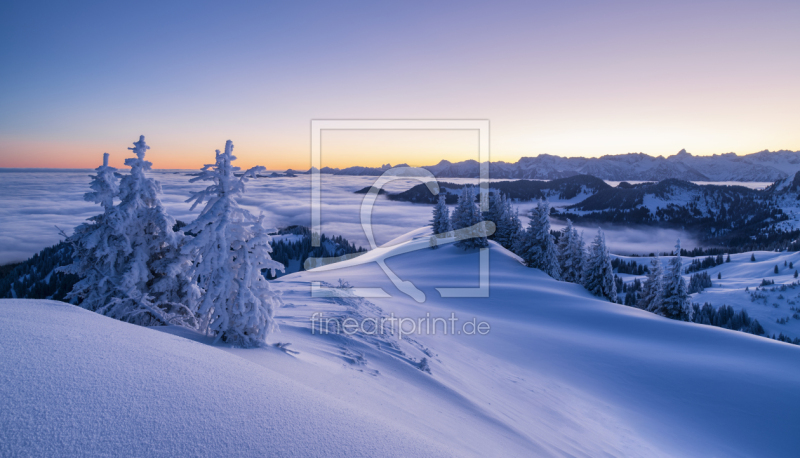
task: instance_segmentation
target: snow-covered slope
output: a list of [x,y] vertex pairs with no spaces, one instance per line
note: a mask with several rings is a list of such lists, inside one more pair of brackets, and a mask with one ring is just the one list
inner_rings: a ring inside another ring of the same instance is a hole
[[[699,293],[693,294],[691,301],[700,304],[709,303],[716,308],[723,305],[729,305],[737,311],[745,309],[752,318],[757,319],[764,329],[767,336],[783,334],[792,338],[800,338],[800,285],[793,272],[800,269],[800,252],[781,252],[757,251],[730,255],[731,261],[703,270],[711,276],[712,286]],[[620,258],[649,266],[650,258],[614,256]],[[624,274],[618,274],[627,284],[637,278],[643,281],[647,277]],[[705,258],[682,257],[684,269],[690,265],[693,260]],[[774,282],[774,286],[760,287],[763,280]],[[671,257],[665,256],[659,258],[666,267]],[[688,283],[691,273],[683,276]],[[755,256],[755,261],[751,261],[751,256]],[[778,266],[778,274],[773,270]]]
[[[430,441],[412,427],[372,414],[363,406],[346,403],[304,386],[273,369],[250,362],[219,349],[151,329],[123,323],[59,302],[40,300],[5,300],[0,300],[0,349],[0,405],[0,456],[275,456],[344,455],[365,456],[396,455],[449,455],[434,438]],[[272,348],[256,350],[275,360],[289,358],[283,352]]]
[[[283,293],[286,306],[278,311],[281,332],[270,336],[272,343],[292,342],[285,352],[277,347],[242,349],[198,345],[206,339],[172,327],[165,333],[124,324],[63,304],[41,301],[0,300],[0,363],[5,369],[0,374],[0,454],[31,454],[110,450],[131,455],[160,454],[237,455],[311,455],[430,456],[447,452],[461,456],[797,456],[796,438],[800,347],[718,328],[672,321],[628,307],[597,300],[579,286],[555,281],[538,271],[521,266],[516,257],[492,242],[490,246],[490,296],[481,298],[442,298],[435,288],[478,286],[478,254],[447,246],[394,255],[428,243],[425,229],[354,259],[310,271],[288,275],[272,282]],[[338,320],[388,316],[418,319],[457,316],[457,330],[469,321],[490,323],[487,335],[441,333],[404,336],[358,332],[353,335],[311,333],[311,319],[315,313]],[[341,278],[357,288],[380,287],[392,297],[364,299],[353,297],[311,297],[311,281],[335,286]],[[427,295],[421,304],[395,289],[375,261],[382,259],[401,279],[411,281]]]

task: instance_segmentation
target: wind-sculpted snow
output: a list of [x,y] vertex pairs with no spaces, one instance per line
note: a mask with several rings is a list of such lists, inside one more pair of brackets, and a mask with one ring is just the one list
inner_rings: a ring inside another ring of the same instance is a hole
[[[794,410],[800,407],[800,397],[795,393],[800,374],[793,362],[800,354],[800,347],[732,331],[664,319],[653,314],[593,298],[581,287],[555,281],[536,270],[521,267],[517,258],[491,242],[490,298],[440,299],[434,288],[444,286],[476,286],[478,274],[477,253],[465,253],[453,247],[410,253],[386,260],[393,270],[425,292],[429,300],[420,305],[390,286],[369,254],[323,269],[290,275],[278,282],[279,288],[301,295],[299,286],[305,282],[346,280],[356,287],[382,287],[395,297],[370,299],[386,313],[415,318],[455,314],[464,319],[476,318],[491,323],[491,333],[481,336],[419,334],[413,338],[436,355],[430,364],[433,379],[470,399],[474,404],[552,452],[579,455],[655,456],[660,451],[672,456],[724,455],[753,456],[791,456],[794,452]],[[404,241],[394,248],[401,252]]]
[[[425,230],[421,229],[391,241],[391,246],[322,268],[287,275],[271,282],[283,295],[284,306],[275,312],[281,332],[271,334],[266,347],[250,349],[209,346],[211,339],[180,328],[138,328],[67,305],[40,301],[0,300],[0,365],[0,454],[68,454],[292,456],[583,456],[795,456],[796,413],[800,407],[799,347],[735,331],[670,320],[643,311],[597,299],[577,285],[556,281],[539,271],[522,266],[519,258],[490,241],[490,297],[442,299],[435,288],[478,286],[478,253],[449,246],[405,252]],[[323,333],[315,317],[329,317],[335,322],[391,316],[413,320],[456,317],[455,332],[429,332],[376,334],[369,325],[353,333]],[[388,298],[314,297],[312,281],[327,287],[383,288]],[[395,273],[427,294],[422,304],[396,290],[374,261],[384,258]],[[467,333],[464,324],[473,321],[491,326],[487,333]]]
[[[420,434],[414,428],[371,413],[361,405],[349,404],[301,384],[271,368],[257,365],[208,345],[103,317],[67,304],[49,301],[1,300],[0,322],[5,330],[0,335],[0,364],[3,368],[0,378],[0,455],[7,456],[284,456],[450,456],[454,453]],[[273,359],[287,358],[280,350],[258,350]]]

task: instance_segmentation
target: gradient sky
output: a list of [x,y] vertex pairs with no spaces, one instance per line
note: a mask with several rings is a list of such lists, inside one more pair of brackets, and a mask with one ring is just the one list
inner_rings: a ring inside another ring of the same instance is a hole
[[[516,161],[519,157],[543,154],[594,156],[634,152],[668,156],[683,148],[696,155],[800,148],[800,1],[650,2],[224,2],[69,2],[3,1],[0,13],[0,167],[96,167],[104,151],[110,152],[112,165],[121,166],[131,142],[143,133],[152,148],[149,158],[157,168],[194,168],[213,159],[213,151],[232,138],[241,166],[264,165],[270,169],[310,167],[310,119],[490,119],[492,160]],[[376,165],[405,162],[416,165],[477,157],[476,136],[418,132],[402,139],[395,133],[346,132],[323,135],[323,166]]]

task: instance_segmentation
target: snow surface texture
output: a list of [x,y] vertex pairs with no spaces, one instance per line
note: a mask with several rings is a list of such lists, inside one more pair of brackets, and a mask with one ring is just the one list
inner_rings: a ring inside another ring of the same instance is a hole
[[[135,455],[291,455],[429,456],[447,453],[463,456],[796,456],[800,347],[723,329],[675,321],[595,298],[579,286],[555,281],[537,270],[523,267],[517,257],[490,241],[490,298],[441,298],[434,288],[478,286],[478,252],[465,252],[450,245],[394,256],[414,244],[424,244],[430,233],[425,227],[394,240],[394,246],[380,248],[353,259],[310,271],[287,275],[271,283],[283,293],[284,307],[275,312],[281,331],[270,336],[270,343],[292,344],[253,349],[206,346],[208,339],[179,328],[139,328],[57,302],[0,300],[0,363],[5,369],[0,375],[0,455],[100,453]],[[415,318],[457,316],[461,323],[475,319],[492,325],[488,335],[410,335],[311,334],[313,313],[336,319],[387,316]],[[310,281],[336,286],[342,278],[355,287],[381,287],[391,298],[311,297]],[[374,261],[383,258],[400,278],[414,282],[428,297],[422,305],[395,289]]]
[[[56,225],[70,234],[74,227],[102,211],[100,206],[83,200],[83,195],[88,191],[91,171],[14,171],[0,169],[0,175],[4,188],[0,201],[0,264],[23,261],[47,246],[54,245],[61,240]],[[239,199],[240,205],[257,215],[263,211],[267,221],[274,226],[310,225],[310,175],[299,175],[295,178],[259,178],[249,181],[246,197]],[[358,177],[322,175],[322,231],[329,235],[340,235],[361,246],[368,246],[359,218],[359,209],[364,195],[353,192],[373,184],[375,177]],[[377,243],[384,243],[430,221],[432,206],[390,201],[381,195],[375,206],[372,221]],[[203,184],[188,181],[199,172],[154,170],[147,174],[160,182],[163,190],[161,202],[173,218],[189,223],[197,217],[199,210],[190,211],[191,204],[185,202],[191,192],[203,189]],[[652,228],[645,231],[627,228],[606,229],[610,249],[616,253],[648,253],[654,250],[669,251],[675,239],[690,240],[690,235],[667,229],[654,233]],[[420,183],[409,180],[397,180],[384,187],[390,192],[404,191]],[[518,205],[523,225],[527,226],[526,213],[536,206],[536,202],[523,202]],[[476,179],[447,179],[451,182],[478,183]],[[593,234],[597,228],[577,226],[577,230]],[[563,206],[574,202],[553,200],[553,206]],[[124,168],[119,171],[126,175],[128,169]]]
[[[449,455],[439,445],[399,423],[373,415],[362,405],[352,405],[298,383],[276,371],[195,341],[124,323],[64,303],[34,300],[0,300],[0,317],[5,331],[0,335],[0,399],[0,456],[327,456]],[[260,350],[267,358],[286,359],[290,357],[278,350]]]

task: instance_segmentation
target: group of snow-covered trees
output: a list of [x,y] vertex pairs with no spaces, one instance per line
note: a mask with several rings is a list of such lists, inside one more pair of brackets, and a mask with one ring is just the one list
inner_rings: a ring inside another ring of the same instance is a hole
[[[487,234],[480,223],[484,220],[478,207],[475,202],[474,190],[470,187],[466,187],[462,192],[454,209],[451,214],[445,202],[445,195],[441,194],[433,210],[431,224],[434,235],[448,233],[455,230],[459,240],[454,244],[464,249],[477,248],[484,248],[488,246]],[[431,248],[438,247],[436,240],[432,238]]]
[[[581,284],[594,295],[618,302],[617,284],[604,234],[600,229],[591,244],[585,249],[583,236],[578,233],[569,219],[565,228],[558,233],[557,244],[549,223],[550,205],[546,200],[540,201],[530,214],[530,221],[527,228],[522,229],[518,210],[512,209],[511,200],[499,193],[491,193],[489,197],[489,209],[481,215],[478,210],[473,189],[467,186],[460,194],[457,204],[450,217],[444,195],[440,195],[438,202],[433,210],[432,227],[434,234],[441,234],[475,225],[482,220],[494,222],[496,229],[495,233],[488,237],[520,256],[528,267],[537,268],[556,279]],[[635,306],[666,317],[679,320],[690,320],[693,312],[686,283],[682,276],[680,240],[675,249],[678,254],[669,261],[669,268],[665,271],[658,256],[653,259]],[[465,249],[487,246],[487,236],[459,241],[457,245]]]
[[[439,199],[433,210],[432,227],[434,235],[477,225],[481,220],[494,222],[495,233],[488,237],[521,257],[527,266],[539,269],[556,279],[581,284],[594,294],[616,302],[617,294],[611,260],[602,229],[598,233],[587,251],[582,237],[567,219],[567,225],[558,235],[558,244],[551,230],[549,221],[550,205],[546,200],[538,202],[537,207],[531,210],[529,226],[523,230],[518,210],[512,207],[511,201],[507,196],[494,192],[489,195],[489,209],[481,214],[475,202],[476,197],[472,187],[465,187],[460,194],[457,204],[450,217],[444,195],[440,195]],[[456,245],[465,249],[485,247],[488,243],[485,234],[479,234],[471,239],[460,240]]]
[[88,309],[114,318],[141,325],[178,325],[192,328],[227,342],[245,346],[256,345],[263,341],[274,325],[273,313],[281,301],[262,274],[264,270],[283,270],[283,265],[271,259],[270,237],[263,216],[255,216],[237,204],[236,199],[245,192],[245,183],[264,167],[253,167],[237,177],[238,167],[233,166],[233,143],[228,141],[223,152],[216,150],[216,162],[203,167],[200,175],[189,181],[210,181],[208,188],[192,194],[188,202],[205,206],[195,221],[178,232],[175,220],[167,214],[159,198],[161,191],[159,182],[146,176],[152,164],[144,159],[148,148],[142,135],[131,149],[135,157],[126,159],[124,164],[132,168],[129,175],[121,175],[108,164],[108,154],[104,154],[103,165],[97,168],[90,185],[92,190],[84,196],[86,200],[100,204],[104,211],[78,227],[67,240],[73,247],[73,263],[62,270],[80,276],[68,297]]
[[693,311],[689,296],[689,290],[682,275],[682,263],[680,247],[680,239],[676,245],[676,256],[670,259],[668,269],[664,269],[658,256],[654,256],[651,260],[651,264],[647,278],[642,286],[642,292],[636,304],[637,307],[669,318],[685,321],[691,321]]

